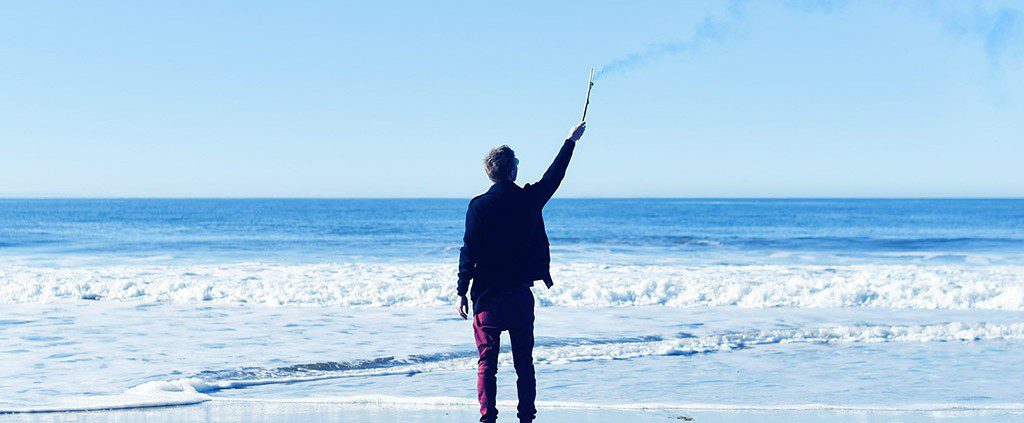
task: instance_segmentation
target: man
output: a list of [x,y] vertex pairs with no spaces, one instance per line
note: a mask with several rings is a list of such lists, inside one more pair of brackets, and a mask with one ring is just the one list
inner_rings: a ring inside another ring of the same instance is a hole
[[457,305],[459,316],[468,319],[469,307],[466,295],[468,290],[473,303],[474,334],[479,353],[478,374],[478,394],[482,422],[495,422],[498,411],[495,406],[497,360],[500,347],[500,332],[509,331],[515,370],[517,374],[518,416],[521,422],[532,422],[535,417],[536,385],[532,353],[533,348],[534,300],[531,288],[535,280],[543,280],[549,289],[553,284],[549,270],[550,258],[549,245],[543,222],[542,209],[555,192],[564,177],[576,143],[584,133],[585,123],[581,122],[572,129],[556,157],[539,182],[521,187],[515,184],[519,164],[512,149],[505,145],[492,149],[484,161],[486,173],[493,184],[488,191],[470,201],[466,217],[466,230],[460,256]]

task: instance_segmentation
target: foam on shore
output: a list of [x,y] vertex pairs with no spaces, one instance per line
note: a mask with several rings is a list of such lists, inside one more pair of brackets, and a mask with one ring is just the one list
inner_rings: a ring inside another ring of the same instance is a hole
[[[556,285],[552,290],[537,289],[539,306],[588,307],[616,307],[658,305],[680,307],[710,306],[827,308],[842,307],[875,307],[899,309],[1024,310],[1024,266],[944,266],[878,265],[820,266],[808,265],[704,265],[700,266],[567,264],[553,267]],[[226,304],[241,303],[277,306],[427,307],[451,304],[456,277],[453,264],[327,264],[287,265],[243,263],[226,265],[129,265],[58,268],[7,266],[0,268],[0,303],[42,303],[62,300],[129,301],[185,304],[209,302]]]
[[[1024,323],[955,323],[923,325],[846,325],[730,332],[701,336],[694,336],[683,333],[678,337],[667,339],[655,336],[636,338],[585,340],[566,340],[536,345],[534,352],[534,363],[539,366],[608,360],[626,360],[658,356],[685,356],[729,351],[774,344],[921,343],[934,342],[967,342],[1001,340],[1024,341]],[[381,357],[350,362],[328,362],[293,365],[272,369],[255,369],[208,371],[186,382],[200,392],[209,393],[226,389],[235,389],[261,385],[310,381],[337,378],[413,374],[460,369],[474,369],[478,362],[474,351],[455,352],[403,357]],[[511,352],[504,352],[498,357],[503,366],[512,364]]]
[[[658,356],[683,356],[731,351],[764,345],[801,343],[822,344],[906,342],[967,342],[1001,340],[1024,341],[1024,323],[995,324],[991,323],[948,323],[927,325],[857,325],[747,331],[698,336],[684,334],[672,339],[653,337],[593,340],[569,340],[537,345],[533,355],[537,366],[555,366],[573,363],[606,360],[627,360]],[[411,356],[403,358],[386,357],[343,363],[335,362],[300,364],[277,368],[206,371],[189,378],[150,382],[131,388],[119,395],[93,396],[67,400],[54,405],[0,409],[0,413],[25,413],[140,408],[192,404],[219,399],[211,395],[219,391],[277,384],[291,384],[329,379],[412,374],[461,369],[470,370],[476,366],[476,357],[470,351]],[[336,403],[373,405],[392,404],[461,405],[461,399],[416,398],[411,400],[380,396],[362,396],[345,399],[333,399]],[[890,408],[896,410],[984,409],[985,405],[943,405],[938,406]],[[699,409],[696,404],[631,404],[612,408],[680,408]],[[849,406],[810,404],[781,409],[857,409]],[[588,408],[600,405],[551,402],[546,406]],[[498,359],[505,365],[511,364],[511,356],[506,351]]]
[[0,414],[25,413],[73,412],[88,411],[165,407],[196,404],[211,400],[211,396],[198,392],[188,381],[177,380],[173,381],[157,381],[145,383],[131,388],[120,394],[114,395],[102,395],[74,398],[68,398],[55,404],[38,406],[28,406],[5,409],[0,409]]

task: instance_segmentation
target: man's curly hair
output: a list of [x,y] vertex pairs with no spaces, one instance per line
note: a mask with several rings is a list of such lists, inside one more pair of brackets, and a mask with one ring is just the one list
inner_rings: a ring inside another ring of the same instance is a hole
[[498,182],[508,180],[513,180],[512,175],[516,165],[516,160],[514,151],[508,145],[503,145],[492,149],[484,159],[484,164],[487,175],[492,182]]

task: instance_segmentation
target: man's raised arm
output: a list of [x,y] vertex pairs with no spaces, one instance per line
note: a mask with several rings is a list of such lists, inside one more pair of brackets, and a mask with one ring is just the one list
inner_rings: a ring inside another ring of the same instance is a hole
[[542,177],[543,178],[532,186],[538,191],[541,204],[545,204],[553,195],[559,186],[565,175],[576,143],[581,137],[585,130],[585,122],[581,122],[572,129],[552,163]]

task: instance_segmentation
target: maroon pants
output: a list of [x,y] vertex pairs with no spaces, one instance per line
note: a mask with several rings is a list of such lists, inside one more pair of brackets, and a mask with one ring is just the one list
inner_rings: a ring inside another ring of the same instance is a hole
[[529,286],[524,286],[497,293],[491,294],[474,316],[474,334],[479,353],[478,374],[478,394],[482,422],[495,421],[498,411],[495,406],[496,400],[496,378],[501,332],[507,330],[509,334],[514,365],[517,374],[518,408],[518,416],[521,421],[532,421],[536,414],[535,402],[536,394],[536,384],[532,353],[534,345],[533,327],[534,321],[534,299]]

